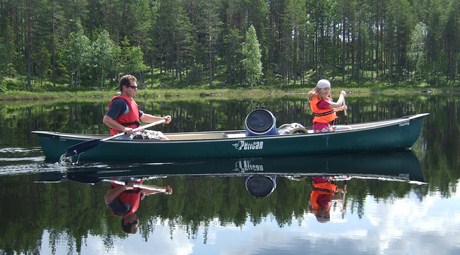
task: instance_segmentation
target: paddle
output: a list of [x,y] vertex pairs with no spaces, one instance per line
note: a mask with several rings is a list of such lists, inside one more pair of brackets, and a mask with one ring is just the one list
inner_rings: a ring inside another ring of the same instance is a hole
[[[143,189],[160,192],[163,193],[170,194],[167,190],[167,189],[154,186],[150,185],[146,185],[134,183],[133,186],[134,187],[138,188]],[[125,185],[125,182],[123,181],[108,179],[104,179],[101,181],[108,182],[121,185]]]
[[342,206],[341,212],[342,214],[342,219],[344,219],[346,211],[346,202],[347,186],[347,182],[348,184],[347,180],[343,181],[345,182],[343,190],[344,190],[342,201],[343,201]]
[[344,96],[343,101],[343,105],[345,108],[344,110],[345,124],[348,125],[347,109],[345,98]]
[[[79,143],[68,148],[65,157],[70,157],[81,153],[89,150],[96,146],[100,143],[106,141],[119,137],[125,134],[124,132],[102,139],[95,139]],[[143,126],[133,129],[133,132],[139,131],[153,126],[161,124],[165,122],[165,120],[161,120],[159,121],[153,122]]]

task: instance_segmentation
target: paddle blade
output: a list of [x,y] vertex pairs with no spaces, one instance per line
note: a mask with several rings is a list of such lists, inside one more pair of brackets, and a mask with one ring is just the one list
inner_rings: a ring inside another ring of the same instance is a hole
[[71,157],[91,149],[92,148],[98,145],[101,141],[100,139],[95,139],[93,140],[87,141],[79,143],[68,148],[66,153],[65,156],[66,157]]

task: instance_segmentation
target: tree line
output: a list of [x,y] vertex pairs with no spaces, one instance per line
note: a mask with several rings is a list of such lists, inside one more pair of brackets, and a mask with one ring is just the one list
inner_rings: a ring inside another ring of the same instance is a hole
[[113,86],[121,73],[134,73],[144,86],[154,87],[158,86],[177,87],[204,85],[211,88],[276,84],[287,85],[302,85],[323,77],[346,84],[356,84],[370,81],[398,83],[458,84],[460,65],[460,2],[455,0],[323,0],[137,0],[1,0],[0,5],[0,88],[34,90],[45,84],[79,89]]

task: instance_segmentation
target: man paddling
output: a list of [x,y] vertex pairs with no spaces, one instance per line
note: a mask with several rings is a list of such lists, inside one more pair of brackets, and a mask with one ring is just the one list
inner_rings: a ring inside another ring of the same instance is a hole
[[[150,123],[161,120],[165,120],[166,125],[170,123],[172,119],[170,115],[160,117],[145,113],[139,109],[137,104],[134,99],[137,92],[137,79],[132,75],[124,75],[120,80],[119,87],[120,91],[120,95],[114,96],[109,103],[108,110],[103,119],[103,123],[107,125],[110,129],[110,133],[112,136],[118,133],[124,132],[126,134],[117,138],[117,139],[130,140],[137,134],[133,134],[133,129],[140,126],[141,121],[142,122]],[[140,134],[144,138],[169,140],[162,132],[156,131],[151,131],[149,132]]]
[[106,193],[104,197],[105,202],[108,207],[115,216],[122,216],[121,225],[124,232],[133,234],[137,232],[139,222],[138,217],[135,213],[139,208],[141,200],[146,196],[162,193],[169,195],[173,192],[171,186],[162,187],[148,186],[156,189],[135,188],[135,184],[142,184],[143,180],[136,180],[129,178],[124,185],[113,183],[110,188]]

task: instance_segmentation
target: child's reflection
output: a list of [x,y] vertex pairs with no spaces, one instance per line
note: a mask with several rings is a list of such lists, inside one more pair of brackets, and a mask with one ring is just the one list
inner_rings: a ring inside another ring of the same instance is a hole
[[331,178],[322,176],[318,176],[312,178],[313,189],[310,195],[309,209],[316,217],[317,221],[322,223],[330,221],[330,211],[333,200],[337,200],[342,199],[341,195],[336,193],[346,193],[346,190],[340,188],[335,184],[333,182]]

